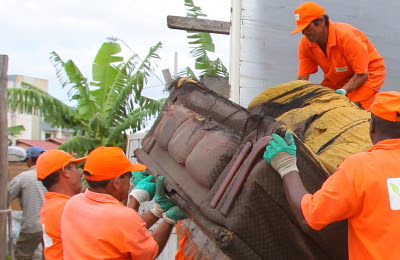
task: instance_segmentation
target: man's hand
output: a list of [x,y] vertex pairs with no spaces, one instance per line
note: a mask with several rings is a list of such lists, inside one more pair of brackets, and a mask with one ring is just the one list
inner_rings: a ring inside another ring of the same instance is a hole
[[151,200],[154,196],[155,194],[156,184],[152,182],[153,176],[154,175],[150,175],[138,182],[137,184],[130,193],[129,195],[134,197],[138,202],[139,204],[145,201]]
[[166,212],[162,214],[164,220],[170,224],[175,225],[177,221],[182,220],[187,218],[187,216],[185,212],[177,206],[174,206],[171,208]]
[[165,177],[163,176],[158,176],[156,182],[156,191],[154,199],[155,199],[155,203],[154,208],[150,210],[154,215],[160,218],[162,217],[162,214],[175,205],[166,195],[165,193],[164,182]]
[[341,94],[342,95],[346,95],[347,93],[347,91],[345,89],[341,88],[342,89],[338,89],[334,92]]
[[130,180],[132,184],[136,185],[135,186],[142,180],[148,176],[149,176],[146,171],[146,170],[144,171],[132,172],[132,176]]
[[285,134],[285,141],[283,138],[276,134],[272,134],[272,139],[269,143],[264,153],[263,158],[266,159],[269,164],[271,164],[271,159],[276,155],[281,152],[286,152],[296,157],[296,147],[292,133],[288,130]]
[[288,130],[285,134],[285,140],[277,134],[272,134],[272,139],[269,143],[264,153],[263,157],[282,177],[286,174],[292,171],[298,171],[296,164],[296,147],[292,133]]

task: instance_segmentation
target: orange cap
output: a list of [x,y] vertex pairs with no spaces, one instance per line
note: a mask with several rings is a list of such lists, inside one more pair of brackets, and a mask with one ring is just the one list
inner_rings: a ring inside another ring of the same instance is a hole
[[321,6],[313,2],[305,2],[301,4],[294,10],[294,13],[296,21],[296,26],[297,26],[291,33],[291,34],[295,34],[305,29],[310,23],[312,21],[324,15],[325,14],[324,7]]
[[132,164],[128,159],[120,147],[99,147],[90,152],[84,166],[83,170],[89,172],[91,176],[84,175],[86,179],[93,181],[98,181],[112,179],[120,175],[124,174],[128,172],[137,171],[143,171],[147,169],[146,165],[140,164]]
[[375,101],[372,104],[370,108],[371,113],[375,115],[376,116],[389,121],[396,122],[400,122],[400,92],[390,91],[389,92],[385,92],[377,93],[375,97]]
[[79,158],[75,158],[71,155],[61,150],[48,150],[43,153],[39,156],[36,164],[36,168],[37,176],[38,180],[42,180],[46,178],[46,177],[60,169],[64,166],[68,165],[70,163],[77,163],[81,162],[87,158],[85,157]]

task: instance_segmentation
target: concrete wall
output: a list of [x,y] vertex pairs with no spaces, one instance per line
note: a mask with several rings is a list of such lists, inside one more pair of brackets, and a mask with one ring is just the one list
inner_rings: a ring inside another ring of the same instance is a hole
[[[295,80],[297,71],[297,45],[302,33],[290,35],[295,26],[293,11],[303,1],[295,0],[275,0],[271,1],[259,0],[233,0],[233,2],[241,1],[240,16],[240,21],[232,21],[232,23],[240,23],[240,48],[231,51],[240,52],[239,70],[240,74],[240,105],[245,106],[259,93],[269,87]],[[322,5],[332,21],[348,23],[363,31],[374,45],[385,60],[387,71],[386,80],[381,90],[387,91],[392,90],[399,91],[398,83],[400,79],[400,52],[397,44],[400,40],[400,25],[396,22],[400,5],[400,1],[390,0],[378,2],[363,0],[349,1],[341,0],[337,1],[319,0],[318,4]],[[310,80],[316,83],[320,83],[322,79],[322,73],[310,76]]]

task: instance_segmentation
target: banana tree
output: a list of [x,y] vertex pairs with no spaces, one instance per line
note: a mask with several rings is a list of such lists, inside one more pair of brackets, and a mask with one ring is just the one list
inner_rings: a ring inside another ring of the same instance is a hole
[[148,119],[157,115],[161,109],[165,99],[155,100],[142,95],[143,88],[155,66],[154,60],[159,59],[158,52],[162,46],[160,42],[150,48],[149,52],[145,58],[141,59],[135,54],[126,61],[118,55],[121,51],[120,45],[114,42],[104,42],[92,63],[92,82],[86,79],[72,60],[63,61],[56,52],[51,52],[50,59],[56,71],[57,77],[63,88],[68,88],[68,98],[75,103],[77,107],[71,107],[34,86],[23,82],[20,88],[8,88],[8,104],[10,110],[43,116],[44,121],[55,127],[68,128],[74,130],[74,136],[58,148],[83,156],[98,146],[118,146],[122,148],[126,145],[126,131],[135,132],[144,128]]
[[[210,33],[201,32],[197,32],[187,31],[188,34],[189,44],[192,45],[192,49],[190,52],[191,56],[195,59],[195,69],[200,70],[200,76],[205,75],[222,76],[227,77],[228,75],[227,69],[219,58],[212,60],[208,57],[208,52],[215,52],[215,46],[212,39]],[[185,0],[185,5],[187,8],[187,12],[186,17],[194,18],[205,17],[208,15],[203,14],[201,8],[194,4],[193,0]],[[183,76],[198,80],[196,74],[190,67],[187,67],[179,73],[179,76]]]

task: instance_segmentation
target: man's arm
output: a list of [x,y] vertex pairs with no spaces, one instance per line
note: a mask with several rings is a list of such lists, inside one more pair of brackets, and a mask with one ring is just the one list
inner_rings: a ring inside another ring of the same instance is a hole
[[308,80],[310,75],[305,75],[307,76],[297,76],[297,80]]
[[356,89],[362,85],[368,78],[368,72],[361,74],[354,74],[352,77],[342,88],[343,89],[348,93]]
[[308,193],[305,188],[303,182],[302,182],[298,171],[291,171],[283,176],[282,178],[286,197],[288,201],[289,205],[297,220],[303,230],[308,233],[311,231],[311,228],[306,221],[303,214],[301,207],[301,203],[302,197]]
[[299,224],[301,229],[313,239],[328,255],[332,256],[332,259],[347,259],[347,222],[335,222],[318,231],[311,228],[308,224],[304,217],[301,205],[302,198],[307,194],[308,194],[300,177],[296,164],[296,146],[291,132],[287,131],[285,134],[285,139],[275,134],[272,135],[272,139],[269,143],[263,157],[280,175],[282,179],[286,197],[289,205]]
[[24,175],[19,174],[13,178],[9,184],[10,200],[10,202],[16,198],[17,197],[18,197],[21,192],[21,186],[22,176]]
[[162,221],[158,227],[152,232],[152,236],[153,238],[157,243],[159,248],[157,256],[161,253],[167,242],[174,226],[174,225],[169,223],[165,221]]
[[[146,228],[148,229],[152,226],[153,226],[156,221],[160,218],[156,216],[150,211],[146,212],[139,216],[143,219],[142,220],[146,223]],[[129,195],[129,201],[127,205],[127,207],[131,208],[138,212],[139,207],[140,205],[136,199],[133,196]]]
[[158,255],[161,253],[166,243],[173,228],[177,221],[187,218],[187,216],[185,212],[177,206],[173,206],[167,211],[162,214],[163,220],[162,222],[152,234],[154,240],[158,243],[159,247]]

